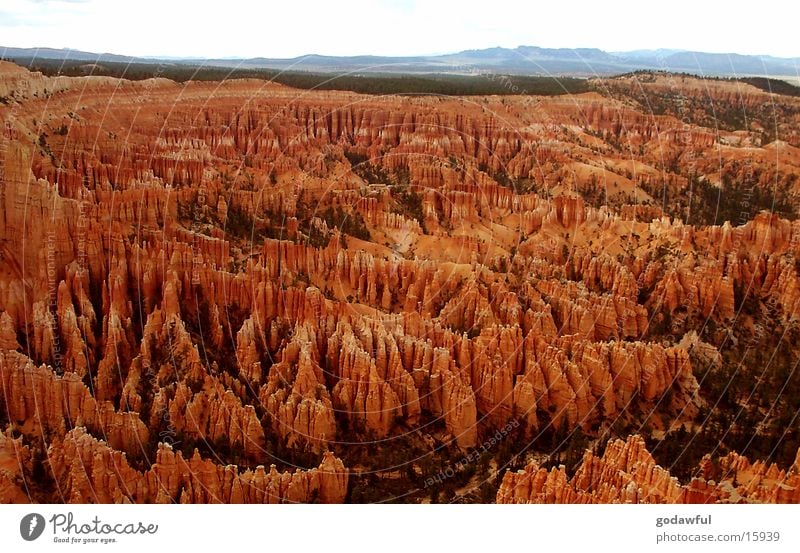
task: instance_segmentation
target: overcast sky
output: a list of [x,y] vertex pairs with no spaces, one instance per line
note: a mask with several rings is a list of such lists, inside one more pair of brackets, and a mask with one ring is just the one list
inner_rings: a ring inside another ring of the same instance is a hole
[[142,56],[220,57],[291,57],[311,53],[334,55],[411,55],[445,53],[493,46],[596,47],[609,51],[662,48],[800,57],[799,11],[795,0],[708,1],[704,0],[629,1],[501,0],[474,1],[468,0],[289,0],[271,1],[220,0],[212,2],[169,0],[0,0],[0,45],[22,47],[42,46]]

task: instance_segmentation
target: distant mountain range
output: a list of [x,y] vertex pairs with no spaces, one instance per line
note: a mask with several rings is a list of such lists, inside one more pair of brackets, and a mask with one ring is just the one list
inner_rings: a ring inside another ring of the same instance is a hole
[[513,49],[499,47],[477,50],[467,50],[452,54],[429,56],[388,57],[384,56],[327,56],[314,54],[288,59],[262,57],[241,59],[169,58],[155,58],[133,57],[107,53],[102,54],[66,49],[0,47],[0,56],[12,60],[29,60],[33,58],[81,61],[96,63],[108,62],[143,63],[165,62],[179,64],[230,67],[362,74],[367,73],[438,73],[471,74],[487,72],[523,75],[596,76],[610,75],[639,70],[661,70],[713,76],[759,76],[800,78],[800,58],[780,58],[769,56],[722,54],[662,49],[611,53],[595,48],[557,49],[521,46]]

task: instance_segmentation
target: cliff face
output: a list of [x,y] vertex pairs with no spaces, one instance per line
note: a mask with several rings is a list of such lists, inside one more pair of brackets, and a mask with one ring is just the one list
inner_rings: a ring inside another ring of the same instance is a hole
[[26,469],[31,465],[31,452],[29,447],[23,444],[23,437],[15,438],[9,434],[0,434],[0,498],[3,503],[30,503],[30,496],[25,484]]
[[180,452],[174,453],[169,445],[160,444],[147,472],[143,473],[131,467],[124,455],[88,434],[80,427],[70,431],[61,439],[55,439],[49,448],[48,453],[57,489],[57,497],[66,502],[79,503],[303,503],[311,502],[341,503],[346,496],[348,475],[341,461],[329,453],[325,454],[319,467],[307,471],[279,472],[273,464],[268,471],[261,464],[252,470],[241,471],[234,465],[220,465],[201,457],[197,450],[186,460]]
[[117,411],[111,402],[98,402],[79,378],[70,372],[59,377],[47,366],[35,366],[24,354],[10,353],[0,353],[0,376],[5,396],[4,406],[10,421],[23,421],[30,426],[25,432],[45,434],[61,434],[75,424],[84,424],[106,437],[113,447],[130,452],[138,451],[149,440],[149,430],[136,412]]
[[663,468],[657,465],[639,436],[631,436],[626,441],[616,440],[609,443],[603,455],[599,456],[587,450],[575,474],[569,478],[563,466],[547,470],[532,462],[520,471],[506,473],[497,496],[497,503],[748,503],[753,502],[800,503],[800,467],[795,463],[788,472],[759,461],[752,465],[746,457],[730,454],[714,463],[707,455],[702,462],[704,477],[693,478],[687,485],[682,485]]
[[[425,444],[424,457],[481,447],[499,429],[518,423],[522,440],[576,429],[594,438],[615,423],[635,425],[646,419],[664,433],[695,417],[706,401],[696,353],[682,337],[694,325],[723,330],[754,300],[770,308],[773,320],[789,325],[800,317],[798,223],[756,209],[743,221],[708,227],[669,218],[647,191],[660,184],[675,190],[690,187],[688,169],[712,176],[712,158],[734,171],[743,153],[726,147],[705,127],[638,111],[623,103],[591,93],[571,98],[491,98],[475,103],[456,98],[371,97],[322,91],[300,95],[288,88],[256,81],[176,84],[162,79],[135,83],[107,79],[48,79],[0,61],[0,95],[4,96],[0,201],[0,303],[1,455],[20,462],[0,464],[0,498],[81,501],[342,501],[349,494],[347,462],[362,475],[400,439]],[[584,500],[587,479],[617,460],[584,459],[589,475],[568,484],[565,474],[528,470],[552,500]],[[765,148],[754,148],[753,166],[783,180],[800,171],[800,157],[787,145],[779,172]],[[660,472],[656,483],[636,482],[648,499],[674,500],[686,490]],[[55,496],[24,488],[47,451]],[[598,501],[628,500],[629,481],[610,480]],[[747,498],[767,501],[794,497],[752,489]],[[524,483],[518,496],[526,500],[545,492]],[[607,203],[597,202],[598,175],[607,183]],[[668,172],[657,144],[677,156]],[[425,471],[411,460],[406,475]],[[115,117],[104,117],[112,94]]]

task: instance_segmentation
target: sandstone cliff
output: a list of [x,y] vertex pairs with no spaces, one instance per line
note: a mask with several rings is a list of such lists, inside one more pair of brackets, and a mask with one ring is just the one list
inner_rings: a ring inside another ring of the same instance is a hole
[[[754,207],[739,220],[704,225],[681,219],[653,191],[684,194],[703,183],[739,179],[758,197],[774,183],[789,191],[800,171],[800,155],[790,143],[767,144],[664,114],[645,113],[631,102],[590,92],[570,98],[493,98],[373,97],[333,91],[298,92],[252,79],[219,83],[48,78],[0,61],[3,131],[0,147],[0,430],[0,500],[21,501],[33,468],[42,469],[44,452],[50,453],[56,494],[38,499],[64,501],[343,501],[349,492],[346,463],[353,461],[361,473],[401,440],[412,440],[440,463],[444,451],[468,452],[513,421],[526,441],[578,430],[594,438],[614,423],[668,434],[720,401],[709,399],[708,357],[728,362],[733,348],[753,338],[762,345],[800,319],[800,222]],[[508,474],[498,499],[562,501],[794,500],[794,470],[784,462],[794,435],[784,432],[780,442],[781,467],[728,455],[718,465],[736,473],[736,487],[717,475],[682,487],[655,465],[638,440],[610,444],[604,457],[588,454],[575,477],[531,465],[523,475]],[[748,384],[792,385],[783,354],[779,363],[740,377]],[[780,415],[800,408],[789,393],[761,427],[786,425]],[[271,464],[320,468],[293,472],[264,469]],[[726,87],[713,85],[720,102],[732,102]],[[750,90],[745,102],[755,107],[764,97]],[[191,456],[169,448],[181,441]],[[700,344],[718,354],[699,357]],[[778,102],[791,114],[796,101]],[[798,121],[786,115],[789,135]],[[406,475],[424,470],[411,462]],[[105,117],[111,100],[115,117]]]

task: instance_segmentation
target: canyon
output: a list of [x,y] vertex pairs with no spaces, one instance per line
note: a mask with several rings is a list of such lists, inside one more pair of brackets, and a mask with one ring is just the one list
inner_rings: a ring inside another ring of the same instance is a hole
[[[611,503],[798,502],[800,498],[800,377],[793,372],[800,342],[800,226],[795,209],[800,188],[800,100],[739,83],[664,75],[597,79],[589,93],[555,96],[360,95],[353,92],[300,90],[256,79],[177,83],[163,78],[132,81],[107,77],[49,77],[0,61],[0,384],[0,502],[202,503],[383,502]],[[722,113],[757,112],[748,126],[710,121],[703,102],[724,106]],[[480,460],[431,486],[425,482],[476,450]],[[687,109],[648,110],[643,98],[686,98]],[[767,126],[766,102],[779,106],[779,122]],[[486,446],[510,422],[515,429]]]

